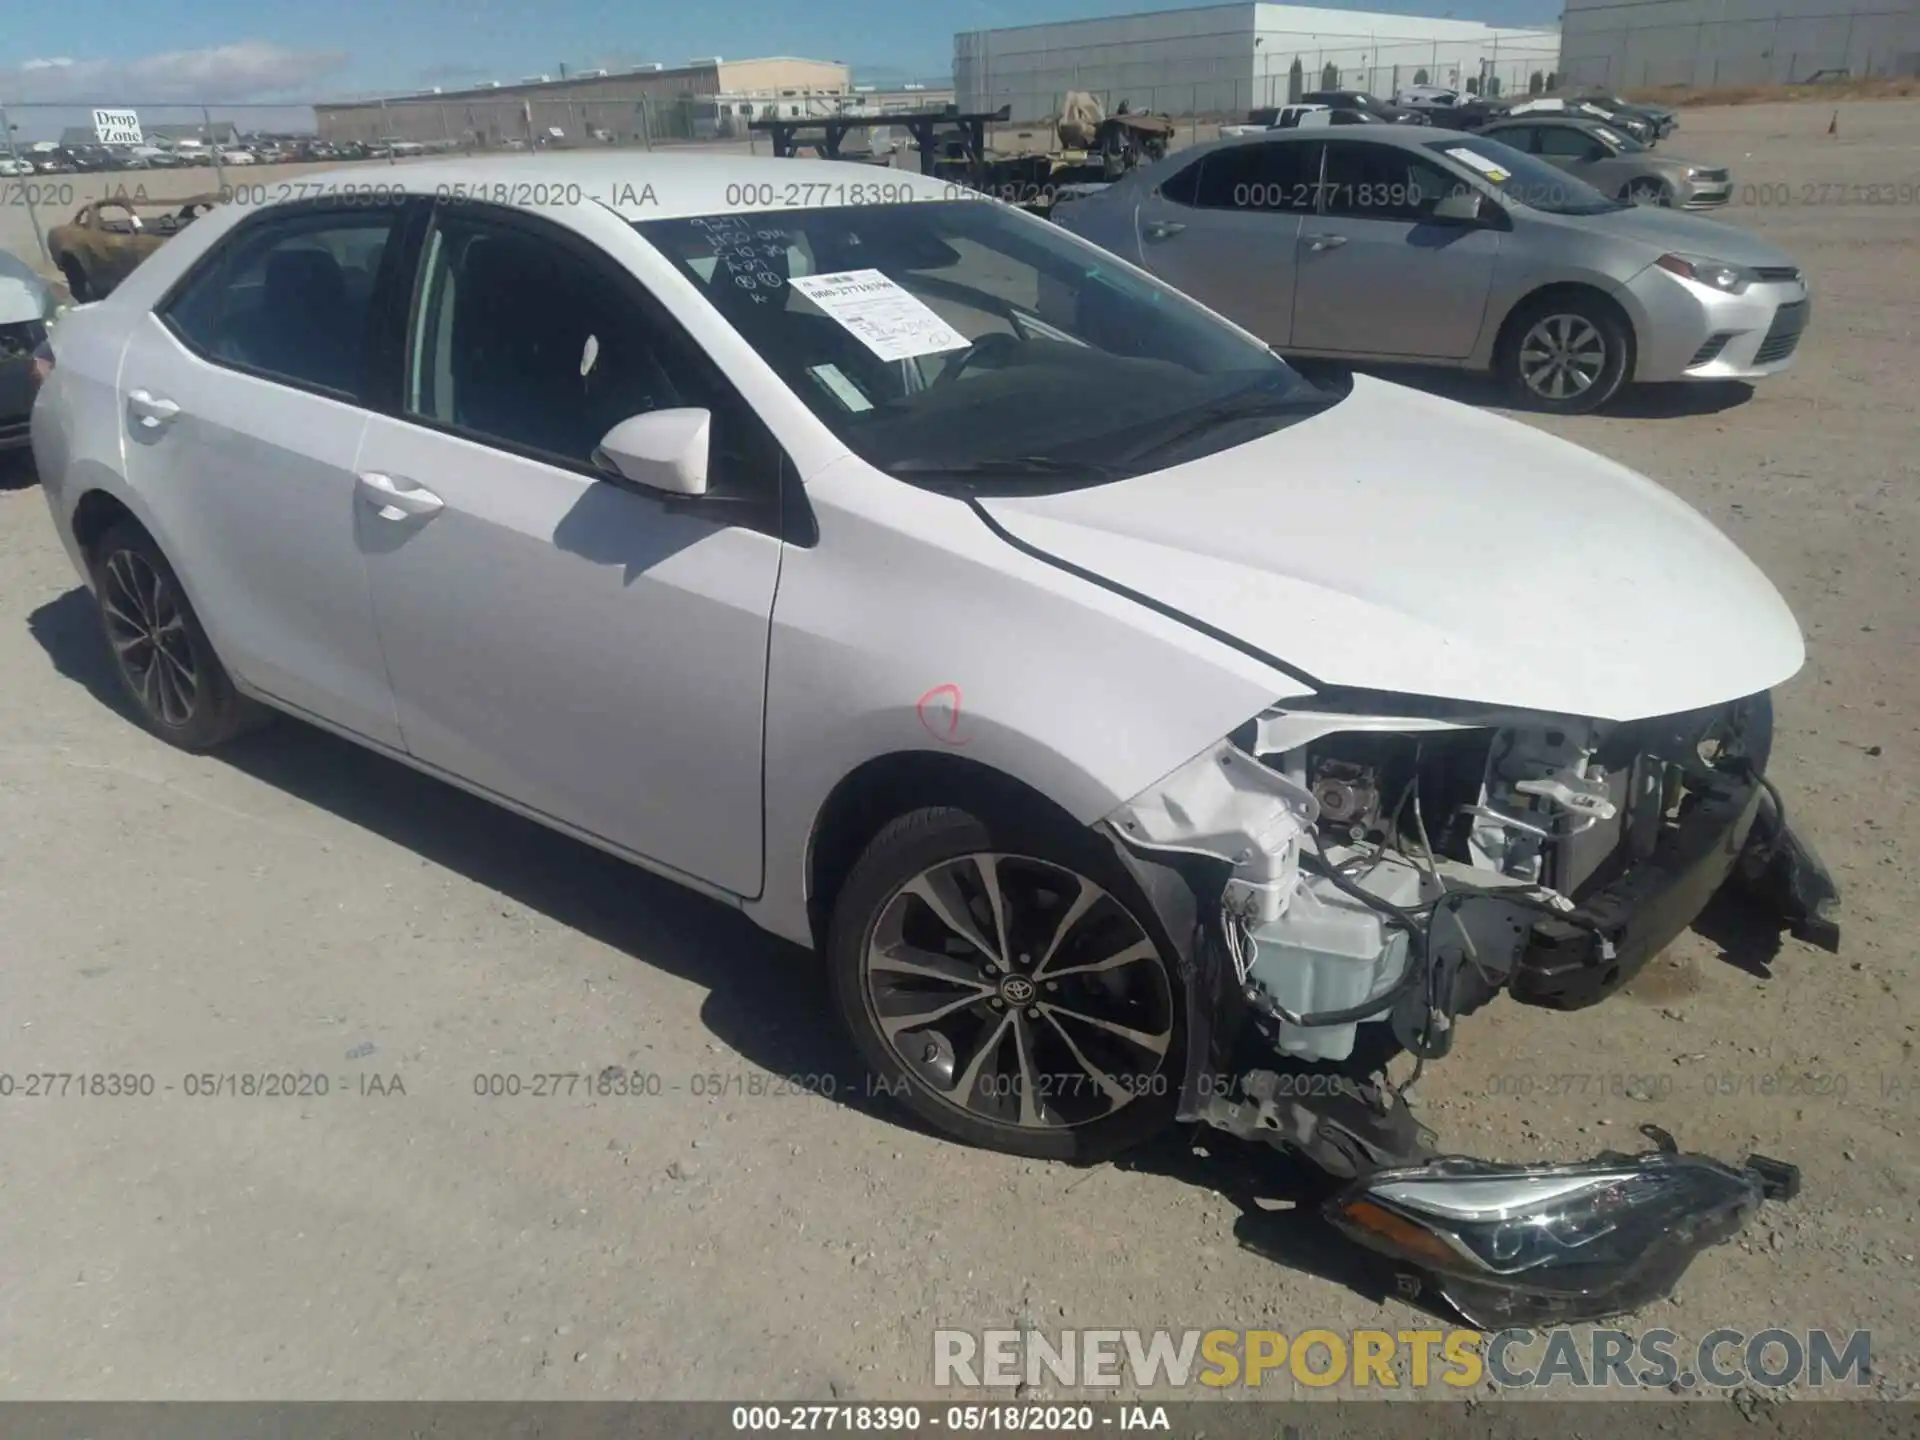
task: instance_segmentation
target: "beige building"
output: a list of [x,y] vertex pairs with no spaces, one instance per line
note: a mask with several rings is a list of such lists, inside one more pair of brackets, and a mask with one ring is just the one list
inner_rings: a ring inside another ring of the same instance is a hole
[[395,141],[466,148],[532,144],[635,143],[654,139],[691,138],[711,123],[717,97],[754,106],[754,113],[807,114],[852,93],[850,70],[842,63],[777,56],[729,62],[716,56],[679,67],[641,66],[621,71],[529,76],[464,88],[314,106],[319,138],[334,143]]

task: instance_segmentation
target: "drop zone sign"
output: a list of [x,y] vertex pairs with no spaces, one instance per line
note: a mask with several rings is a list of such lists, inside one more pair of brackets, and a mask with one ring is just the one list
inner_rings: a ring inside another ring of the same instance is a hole
[[96,109],[92,112],[94,128],[99,143],[106,145],[138,145],[143,143],[142,129],[135,110]]

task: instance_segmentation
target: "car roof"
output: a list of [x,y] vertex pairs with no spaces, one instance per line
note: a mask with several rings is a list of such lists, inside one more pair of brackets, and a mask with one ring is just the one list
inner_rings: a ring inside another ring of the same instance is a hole
[[875,202],[875,195],[857,198],[856,186],[902,200],[969,198],[975,193],[957,184],[907,171],[858,163],[686,152],[548,152],[435,159],[372,169],[362,165],[301,178],[287,203],[326,197],[332,187],[360,195],[390,191],[427,196],[452,194],[546,209],[559,205],[598,202],[631,221]]
[[1155,166],[1188,160],[1207,150],[1247,144],[1274,143],[1328,143],[1332,141],[1386,144],[1409,150],[1423,149],[1427,143],[1446,136],[1449,132],[1425,126],[1392,125],[1381,123],[1367,126],[1355,133],[1350,129],[1335,135],[1329,133],[1332,127],[1319,126],[1306,128],[1290,127],[1259,131],[1251,135],[1222,137],[1174,152]]

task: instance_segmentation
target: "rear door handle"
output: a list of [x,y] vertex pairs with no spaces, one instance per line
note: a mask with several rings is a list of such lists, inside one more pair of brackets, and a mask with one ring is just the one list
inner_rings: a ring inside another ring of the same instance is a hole
[[1187,227],[1184,222],[1155,221],[1144,224],[1142,231],[1144,238],[1152,240],[1166,239],[1183,232]]
[[177,403],[163,397],[155,396],[145,389],[134,389],[127,394],[127,405],[129,413],[137,425],[149,431],[160,429],[173,420],[181,410]]
[[361,498],[376,507],[379,518],[395,521],[410,518],[431,516],[443,508],[444,503],[440,497],[410,481],[377,472],[364,472],[357,476],[357,488]]
[[1316,252],[1337,248],[1347,243],[1347,236],[1335,234],[1321,234],[1304,237],[1308,240],[1310,250]]

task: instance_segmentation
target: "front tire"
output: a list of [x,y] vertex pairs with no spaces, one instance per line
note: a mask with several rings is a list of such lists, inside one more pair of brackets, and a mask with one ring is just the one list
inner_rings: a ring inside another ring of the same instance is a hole
[[1591,412],[1610,401],[1625,384],[1632,361],[1633,337],[1629,325],[1616,308],[1596,295],[1576,293],[1544,296],[1529,303],[1511,318],[1496,366],[1503,384],[1521,406],[1550,413],[1577,414]]
[[1639,206],[1671,207],[1672,202],[1671,193],[1663,183],[1653,180],[1637,180],[1628,184],[1622,192],[1620,198],[1627,203]]
[[143,528],[125,521],[111,527],[93,548],[89,556],[95,602],[117,676],[141,723],[158,737],[183,750],[199,753],[215,748],[255,723],[261,712],[236,691],[164,554]]
[[1171,947],[1154,912],[1126,869],[1095,832],[1033,813],[989,815],[936,806],[901,815],[878,833],[855,863],[836,900],[828,937],[828,964],[835,1000],[850,1033],[882,1087],[933,1128],[965,1143],[1023,1156],[1090,1163],[1139,1143],[1169,1124],[1176,1109],[1184,1062],[1184,998]]

